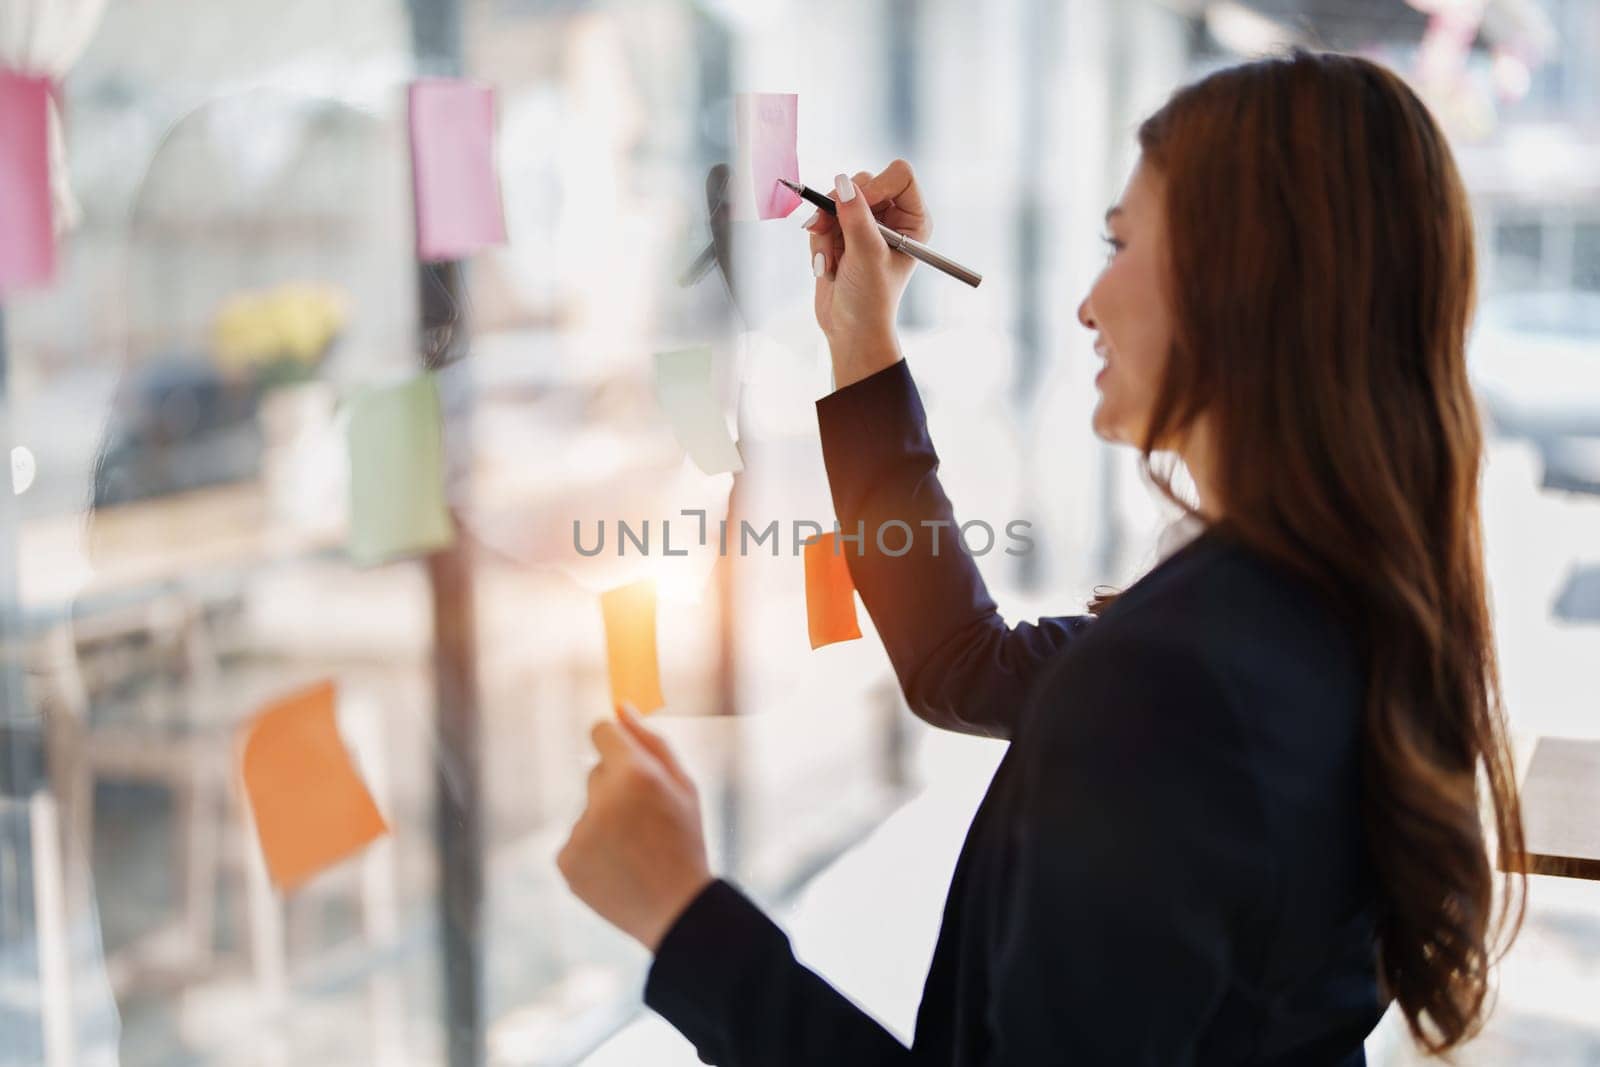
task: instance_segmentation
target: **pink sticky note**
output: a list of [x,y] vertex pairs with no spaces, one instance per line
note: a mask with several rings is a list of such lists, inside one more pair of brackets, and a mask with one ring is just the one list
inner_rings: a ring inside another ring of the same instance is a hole
[[494,154],[495,105],[493,88],[465,80],[436,78],[413,81],[408,92],[418,259],[429,262],[461,258],[485,247],[505,243],[505,225]]
[[[749,177],[749,190],[755,216],[760,219],[786,218],[802,201],[799,196],[778,182],[780,177],[799,182],[797,151],[797,118],[798,98],[796,94],[762,93],[740,93],[737,98],[735,111],[737,139],[741,160]],[[736,214],[744,215],[736,206]]]
[[49,79],[0,70],[0,295],[26,286],[48,283],[55,273],[55,251],[48,157],[47,113],[50,90]]

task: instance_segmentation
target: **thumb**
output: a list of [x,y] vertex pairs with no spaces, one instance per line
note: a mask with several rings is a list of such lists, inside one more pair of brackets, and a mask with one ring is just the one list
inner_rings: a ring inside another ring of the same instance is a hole
[[644,725],[638,713],[630,703],[624,703],[618,707],[619,718],[629,734],[661,763],[668,772],[682,784],[691,785],[691,780],[664,739]]
[[839,225],[845,242],[846,254],[864,254],[871,257],[888,254],[888,246],[877,228],[877,222],[865,198],[848,175],[839,174],[834,181]]

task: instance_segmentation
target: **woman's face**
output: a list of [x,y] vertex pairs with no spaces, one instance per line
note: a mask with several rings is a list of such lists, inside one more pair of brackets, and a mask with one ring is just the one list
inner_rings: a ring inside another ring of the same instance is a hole
[[1131,174],[1120,199],[1107,214],[1108,259],[1106,265],[1078,309],[1079,323],[1096,332],[1095,350],[1105,363],[1094,380],[1101,399],[1091,419],[1095,433],[1105,440],[1141,445],[1165,368],[1171,339],[1171,324],[1166,271],[1167,255],[1163,181],[1159,173],[1141,161]]

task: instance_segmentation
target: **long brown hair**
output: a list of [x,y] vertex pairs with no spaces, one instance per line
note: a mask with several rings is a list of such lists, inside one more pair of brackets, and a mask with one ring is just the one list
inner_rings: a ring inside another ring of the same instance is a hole
[[1380,977],[1421,1046],[1441,1053],[1475,1034],[1485,1018],[1489,966],[1520,925],[1525,892],[1509,873],[1500,905],[1479,802],[1484,789],[1502,857],[1522,855],[1521,820],[1500,694],[1483,571],[1478,493],[1483,436],[1463,357],[1475,291],[1474,237],[1468,203],[1448,146],[1422,102],[1396,74],[1358,57],[1296,51],[1217,72],[1177,92],[1138,129],[1143,159],[1165,178],[1175,338],[1142,451],[1145,470],[1168,497],[1186,507],[1150,460],[1158,444],[1180,440],[1206,414],[1222,527],[1240,542],[1295,569],[1322,587],[1358,636],[1368,671],[1364,716],[1363,797],[1365,826],[1379,886]]

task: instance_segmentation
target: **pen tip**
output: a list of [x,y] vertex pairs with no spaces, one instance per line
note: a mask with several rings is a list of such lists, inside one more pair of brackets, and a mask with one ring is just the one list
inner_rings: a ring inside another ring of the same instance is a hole
[[797,193],[802,191],[803,186],[796,182],[779,177],[778,181],[784,186]]

